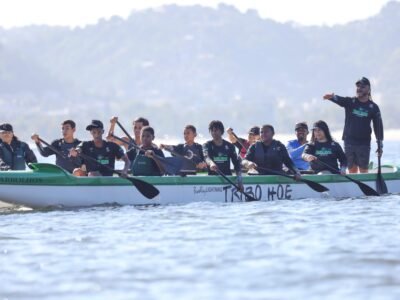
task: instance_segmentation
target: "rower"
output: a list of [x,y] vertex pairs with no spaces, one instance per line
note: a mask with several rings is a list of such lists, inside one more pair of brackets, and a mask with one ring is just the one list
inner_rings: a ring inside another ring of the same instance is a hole
[[35,155],[27,143],[20,141],[14,134],[12,124],[5,123],[0,125],[0,136],[1,140],[0,145],[0,171],[15,170],[25,170],[26,164],[31,163],[36,163],[37,159]]
[[184,156],[185,158],[183,166],[181,172],[182,175],[195,175],[198,170],[203,170],[208,166],[204,161],[203,149],[202,145],[195,142],[195,139],[197,135],[197,131],[194,125],[186,125],[183,133],[185,142],[177,145],[169,145],[161,144],[160,148],[171,152],[173,156]]
[[[331,169],[335,170],[342,175],[346,174],[347,161],[346,156],[342,148],[338,143],[334,141],[330,133],[329,127],[326,122],[321,120],[314,123],[311,140],[311,142],[306,145],[304,152],[302,156],[305,161],[310,162],[311,169],[316,173],[320,174],[331,173],[331,170],[326,166],[318,162],[319,160],[331,167]],[[340,170],[338,164],[338,159],[340,163]]]
[[292,160],[296,167],[302,172],[310,169],[309,163],[302,159],[302,155],[305,147],[308,142],[307,137],[309,133],[308,126],[306,122],[300,122],[295,125],[295,129],[296,139],[288,141],[286,146],[289,156]]
[[[129,142],[131,142],[130,138],[128,136],[121,138],[124,140],[128,142],[128,143],[126,143],[115,138],[114,137],[114,132],[115,126],[119,118],[115,116],[111,118],[110,123],[111,123],[110,128],[108,132],[107,140],[118,144],[119,145],[123,145],[127,151],[129,149]],[[141,145],[141,129],[145,126],[150,126],[149,121],[143,117],[139,117],[134,120],[133,123],[134,141],[138,146]]]
[[[95,164],[88,160],[82,159],[86,169],[85,171],[81,166],[80,171],[83,172],[87,172],[88,176],[112,176],[115,165],[115,159],[120,159],[124,161],[124,168],[121,173],[126,176],[128,172],[130,163],[129,159],[120,146],[113,142],[109,142],[102,139],[104,131],[103,123],[98,120],[93,120],[85,129],[90,132],[94,140],[82,142],[76,149],[71,149],[70,154],[73,157],[77,157],[81,153],[95,159],[100,164]],[[106,166],[104,168],[100,165]]]
[[298,170],[289,156],[285,146],[280,141],[273,139],[275,133],[273,125],[266,124],[261,127],[261,140],[250,146],[245,158],[242,162],[243,166],[249,169],[256,169],[260,175],[272,175],[267,169],[277,172],[282,173],[282,168],[283,164],[294,174],[296,179],[299,179],[301,176]]
[[241,178],[242,173],[240,163],[240,159],[237,155],[235,150],[235,146],[222,138],[224,131],[224,126],[222,122],[218,120],[212,120],[209,125],[209,131],[212,137],[212,140],[206,142],[203,146],[203,151],[206,162],[208,166],[208,175],[218,175],[218,173],[222,173],[224,175],[232,175],[230,167],[231,162],[233,163],[237,176],[238,186],[243,190],[242,177]]
[[50,147],[44,147],[41,142],[38,134],[34,134],[30,137],[36,144],[40,154],[45,157],[52,155],[56,155],[56,165],[62,168],[71,173],[76,167],[81,165],[81,160],[79,157],[71,158],[73,157],[68,158],[70,150],[78,146],[82,142],[74,137],[76,129],[76,123],[72,120],[65,120],[61,125],[62,134],[63,138],[55,140],[51,143],[52,148],[56,149],[60,153],[64,156],[57,155]]
[[155,137],[155,133],[153,128],[149,126],[144,126],[141,131],[141,139],[142,144],[137,148],[133,148],[128,151],[127,154],[129,158],[132,162],[132,172],[134,176],[160,176],[164,174],[164,169],[155,155],[160,157],[164,157],[162,150],[158,148],[153,145],[153,141]]
[[233,129],[228,127],[227,131],[228,137],[231,143],[235,145],[238,148],[241,158],[244,158],[246,154],[249,147],[253,144],[260,139],[260,129],[258,126],[254,126],[248,131],[248,135],[247,140],[236,136],[237,135],[233,133]]

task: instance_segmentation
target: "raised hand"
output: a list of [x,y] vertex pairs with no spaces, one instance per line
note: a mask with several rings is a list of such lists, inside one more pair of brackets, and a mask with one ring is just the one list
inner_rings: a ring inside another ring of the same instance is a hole
[[334,97],[334,93],[327,93],[329,94],[325,94],[323,97],[324,100],[329,100],[333,98]]

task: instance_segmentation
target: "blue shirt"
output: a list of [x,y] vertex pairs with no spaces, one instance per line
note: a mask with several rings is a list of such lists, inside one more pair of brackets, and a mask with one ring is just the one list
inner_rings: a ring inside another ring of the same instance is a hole
[[301,156],[302,156],[306,144],[302,145],[296,140],[298,139],[289,141],[286,147],[288,151],[290,157],[294,163],[296,167],[300,170],[309,170],[310,166],[308,162],[304,161]]

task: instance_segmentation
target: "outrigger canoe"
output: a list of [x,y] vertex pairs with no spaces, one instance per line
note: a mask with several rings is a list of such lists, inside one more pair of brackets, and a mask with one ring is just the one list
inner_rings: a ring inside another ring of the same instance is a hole
[[[246,202],[246,197],[220,176],[194,176],[136,177],[153,185],[159,190],[159,194],[151,199],[144,197],[129,180],[119,177],[75,177],[57,166],[50,164],[37,163],[30,165],[31,170],[23,171],[12,171],[0,172],[0,200],[4,202],[34,208],[59,207],[82,207],[107,204],[130,205],[155,205],[180,204],[194,202]],[[336,198],[359,197],[364,195],[357,185],[340,175],[304,175],[303,178],[317,182],[328,188],[328,192],[318,193],[302,182],[296,182],[289,178],[271,175],[273,176],[243,176],[243,182],[246,193],[251,195],[258,201],[291,200],[310,198]],[[386,167],[383,174],[389,193],[400,193],[400,173],[397,167]],[[359,180],[371,187],[375,188],[376,173],[351,175],[351,178]],[[231,176],[230,180],[235,181],[235,176]]]

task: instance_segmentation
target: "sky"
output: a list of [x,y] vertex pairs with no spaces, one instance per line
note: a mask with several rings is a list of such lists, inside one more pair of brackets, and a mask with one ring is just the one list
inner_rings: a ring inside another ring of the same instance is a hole
[[[0,0],[0,27],[7,28],[18,26],[25,26],[35,24],[60,25],[73,27],[96,23],[98,19],[103,18],[107,19],[116,14],[124,18],[128,17],[132,10],[139,10],[159,7],[166,4],[189,5],[199,4],[204,6],[217,7],[221,1],[207,0],[179,0],[173,1],[157,0],[42,0]],[[382,7],[391,0],[269,0],[223,0],[224,3],[233,5],[244,12],[248,9],[256,9],[261,17],[268,18],[281,22],[292,22],[302,25],[327,25],[344,24],[351,21],[367,18],[378,13]]]

